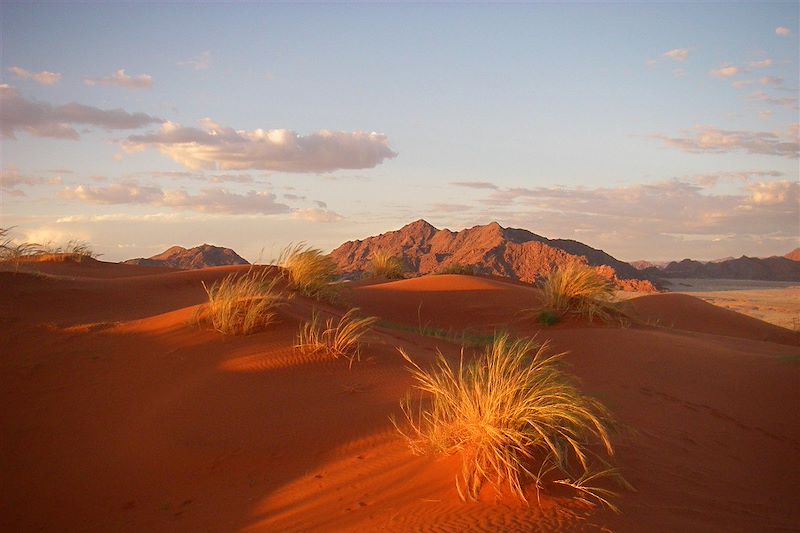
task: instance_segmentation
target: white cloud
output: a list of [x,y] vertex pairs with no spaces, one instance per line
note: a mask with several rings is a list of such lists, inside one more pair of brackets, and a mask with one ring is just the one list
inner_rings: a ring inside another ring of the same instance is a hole
[[248,131],[222,127],[210,119],[202,119],[201,128],[186,127],[170,122],[164,123],[159,132],[130,136],[124,145],[130,149],[141,149],[151,146],[185,167],[193,170],[208,169],[236,170],[251,169],[291,172],[329,172],[342,169],[362,169],[375,167],[387,159],[395,158],[397,154],[390,149],[387,137],[379,133],[331,131],[324,130],[304,136],[290,130],[282,129]]
[[790,35],[791,33],[790,29],[786,27],[780,26],[775,29],[775,34],[779,36],[785,37]]
[[773,114],[773,110],[761,110],[757,112],[759,117],[760,118],[764,120],[767,120],[771,118]]
[[15,139],[15,131],[22,130],[36,136],[66,139],[79,139],[79,133],[71,126],[77,124],[99,127],[107,130],[126,129],[135,129],[151,124],[163,122],[162,119],[142,113],[129,113],[121,109],[107,110],[75,103],[56,106],[47,103],[24,99],[14,88],[7,85],[0,85],[0,131],[3,137]]
[[677,48],[668,51],[662,54],[662,56],[676,61],[680,61],[680,62],[684,61],[688,58],[689,54],[689,49],[685,48]]
[[675,68],[677,69],[673,69],[672,73],[675,78],[681,78],[686,77],[688,73],[685,69],[681,68]]
[[197,71],[202,70],[208,69],[211,65],[211,55],[210,51],[205,51],[200,54],[192,58],[182,61],[178,62],[178,66],[183,66],[191,68]]
[[151,88],[153,84],[153,79],[151,75],[143,74],[136,76],[131,76],[125,73],[125,69],[119,69],[113,74],[109,76],[97,78],[88,78],[84,80],[85,84],[90,86],[101,85],[115,85],[130,89],[147,89]]
[[689,130],[683,130],[686,136],[682,137],[672,137],[661,134],[652,137],[662,141],[665,145],[692,153],[720,153],[742,151],[753,154],[775,155],[791,158],[797,158],[800,147],[797,136],[796,126],[792,126],[785,132],[770,132],[722,130],[712,126],[699,125]]
[[725,63],[717,69],[710,71],[710,75],[717,77],[724,78],[728,78],[737,75],[740,71],[739,67],[734,66],[729,63]]
[[62,74],[48,71],[32,72],[17,66],[13,66],[6,69],[20,79],[32,80],[43,85],[53,85],[59,82],[62,78]]

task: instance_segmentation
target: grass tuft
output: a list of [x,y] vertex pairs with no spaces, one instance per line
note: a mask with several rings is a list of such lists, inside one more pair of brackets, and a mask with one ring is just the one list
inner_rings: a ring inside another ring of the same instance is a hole
[[361,337],[378,321],[377,317],[357,317],[358,308],[351,308],[336,322],[333,318],[329,318],[323,325],[316,311],[313,312],[311,321],[304,323],[300,329],[296,345],[298,349],[306,353],[312,353],[323,351],[336,358],[343,357],[349,360],[351,366],[354,360],[360,360]]
[[[523,486],[529,481],[534,481],[538,490],[546,474],[555,469],[566,477],[566,481],[586,489],[581,494],[590,495],[594,487],[587,484],[601,474],[592,473],[590,444],[592,440],[600,441],[608,455],[614,454],[607,427],[611,420],[607,410],[597,401],[580,393],[567,376],[560,371],[557,364],[564,354],[548,355],[546,345],[539,346],[531,339],[511,339],[505,334],[498,336],[482,355],[470,363],[465,363],[463,351],[458,367],[453,367],[439,351],[433,369],[423,370],[404,350],[398,349],[410,365],[416,388],[428,397],[429,403],[421,401],[415,410],[409,396],[401,405],[407,424],[403,429],[394,419],[395,427],[406,437],[414,453],[462,454],[462,470],[455,483],[462,500],[476,500],[484,483],[491,482],[498,488],[505,483],[513,494],[526,501]],[[597,490],[597,502],[606,504],[611,494]]]
[[291,244],[284,249],[279,256],[278,263],[284,270],[292,287],[306,296],[322,300],[333,301],[336,296],[336,288],[332,283],[337,279],[337,268],[335,262],[319,249],[310,247],[302,242],[295,245]]
[[404,266],[402,258],[393,256],[387,252],[379,250],[373,253],[366,267],[366,275],[371,278],[396,279],[404,279]]
[[545,278],[540,287],[542,292],[542,305],[535,311],[548,312],[560,317],[566,314],[573,314],[585,317],[591,320],[596,317],[602,320],[608,320],[618,313],[614,302],[615,288],[608,280],[599,274],[591,267],[578,263],[570,263],[553,272]]
[[287,296],[278,288],[279,278],[268,276],[268,270],[255,271],[251,269],[245,275],[231,274],[220,281],[214,283],[209,287],[203,282],[209,301],[205,308],[201,308],[196,318],[199,324],[204,319],[209,321],[215,330],[227,335],[246,335],[264,328],[275,320],[277,308],[285,302]]

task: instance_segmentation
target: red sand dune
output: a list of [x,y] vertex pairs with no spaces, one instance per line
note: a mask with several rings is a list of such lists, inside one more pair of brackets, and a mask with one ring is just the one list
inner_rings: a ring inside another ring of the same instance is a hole
[[516,313],[536,300],[535,289],[475,277],[441,276],[347,289],[342,297],[387,320],[414,326],[421,316],[427,325],[488,331],[509,322],[515,331],[551,339],[554,349],[571,351],[566,360],[586,391],[602,400],[619,418],[614,462],[639,491],[622,493],[617,502],[624,514],[618,516],[549,492],[528,507],[512,500],[495,501],[489,487],[478,504],[460,503],[453,483],[459,459],[413,457],[388,420],[412,383],[394,346],[402,346],[425,365],[437,346],[455,358],[458,346],[389,327],[374,332],[359,364],[298,354],[291,349],[299,323],[310,315],[313,302],[297,296],[281,313],[280,322],[263,332],[245,337],[225,337],[192,324],[195,308],[206,298],[200,280],[210,282],[237,269],[232,267],[117,277],[65,265],[71,278],[58,277],[58,265],[47,265],[54,277],[0,273],[0,333],[4,341],[0,360],[1,448],[0,529],[12,531],[595,531],[782,531],[800,528],[798,457],[800,450],[798,343],[768,324],[732,317],[728,311],[690,301],[648,296],[632,303],[639,314],[671,326],[587,327],[579,323],[539,330]]
[[797,345],[800,340],[800,334],[786,329],[712,304],[690,295],[666,293],[641,297],[628,301],[632,314],[639,319],[655,325],[682,330],[734,337]]

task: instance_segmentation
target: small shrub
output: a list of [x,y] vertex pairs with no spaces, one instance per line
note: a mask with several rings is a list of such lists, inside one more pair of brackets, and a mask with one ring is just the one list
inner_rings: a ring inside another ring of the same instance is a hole
[[[559,369],[557,363],[564,354],[548,355],[546,345],[537,347],[533,340],[512,340],[504,334],[497,337],[481,356],[472,362],[465,364],[463,354],[457,368],[452,367],[440,352],[432,370],[423,370],[400,348],[401,355],[412,365],[411,372],[416,381],[416,388],[428,396],[430,403],[413,407],[409,397],[401,405],[409,428],[401,428],[394,419],[395,426],[407,439],[415,453],[462,454],[462,471],[455,484],[462,500],[476,500],[483,484],[488,481],[497,485],[506,484],[513,493],[525,501],[523,483],[533,479],[538,490],[545,475],[554,469],[567,477],[559,482],[581,487],[581,494],[608,504],[608,489],[595,489],[587,484],[599,476],[612,475],[612,470],[591,472],[589,443],[591,439],[600,440],[609,456],[613,453],[607,427],[610,416],[599,402],[583,395]],[[571,472],[578,465],[580,473]],[[538,470],[531,469],[538,462]]]
[[473,266],[456,263],[457,264],[452,264],[437,271],[436,274],[444,275],[445,274],[470,275],[475,275],[475,270]]
[[584,316],[591,321],[595,316],[603,320],[609,320],[616,312],[613,300],[615,292],[615,288],[607,279],[600,275],[591,267],[578,263],[571,263],[556,270],[547,276],[541,284],[542,296],[542,303],[538,311],[546,311],[562,316],[568,313]]
[[395,279],[403,279],[404,275],[404,269],[403,260],[384,251],[377,251],[372,254],[366,268],[366,275],[372,278]]
[[354,360],[360,359],[360,340],[370,327],[378,321],[377,317],[357,317],[358,308],[352,308],[340,318],[337,323],[332,317],[322,324],[316,311],[312,315],[312,319],[301,326],[298,336],[296,347],[304,352],[309,353],[324,351],[336,358],[343,357],[347,358],[352,366]]
[[537,321],[543,324],[549,326],[553,325],[559,322],[560,316],[556,313],[552,311],[548,310],[543,310],[539,312],[537,317]]
[[278,260],[278,264],[283,268],[292,287],[307,296],[319,299],[334,300],[337,290],[331,284],[337,279],[337,268],[335,262],[328,256],[323,253],[320,249],[312,248],[304,243],[299,243],[295,245],[290,245],[283,250]]
[[[278,286],[279,278],[273,277],[269,278],[266,269],[259,272],[252,270],[243,275],[231,274],[220,281],[214,283],[209,287],[203,282],[209,300],[205,309],[207,313],[205,318],[209,320],[215,330],[228,335],[249,334],[261,329],[275,320],[277,308],[285,301],[285,296]],[[201,322],[201,315],[196,318]]]

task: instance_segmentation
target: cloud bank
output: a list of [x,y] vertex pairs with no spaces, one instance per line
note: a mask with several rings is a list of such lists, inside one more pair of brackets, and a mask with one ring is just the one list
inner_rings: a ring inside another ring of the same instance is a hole
[[87,125],[109,130],[119,130],[134,129],[153,124],[162,123],[162,119],[142,113],[130,113],[121,109],[105,110],[76,103],[54,106],[48,103],[25,99],[14,88],[7,85],[0,85],[0,132],[4,138],[15,138],[16,131],[26,131],[34,136],[78,140],[80,135],[73,125]]
[[234,214],[272,214],[289,213],[293,210],[287,205],[276,202],[275,194],[251,190],[241,195],[224,189],[205,189],[195,195],[182,190],[166,190],[156,186],[147,186],[132,182],[123,182],[101,187],[92,187],[83,185],[65,188],[61,193],[62,198],[95,204],[134,204],[158,206],[209,213]]
[[129,136],[123,147],[129,151],[138,151],[151,146],[190,170],[210,169],[233,170],[252,169],[291,172],[329,172],[342,169],[360,169],[373,168],[387,159],[395,158],[397,154],[390,149],[387,136],[377,133],[332,131],[324,130],[304,136],[290,130],[282,129],[244,131],[220,126],[209,119],[201,121],[202,128],[186,127],[170,122],[165,122],[159,132]]

